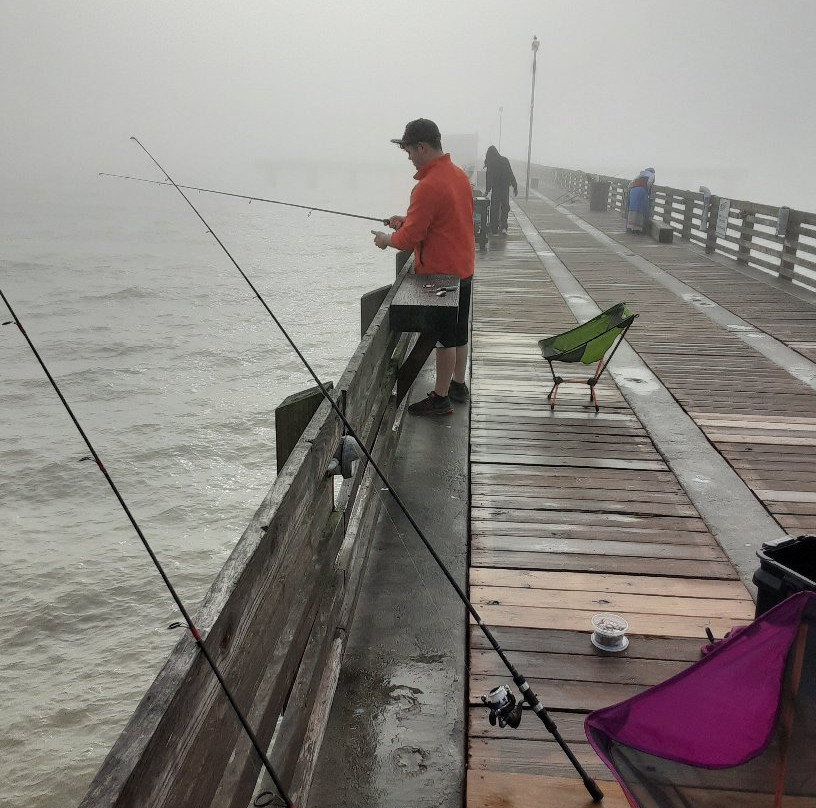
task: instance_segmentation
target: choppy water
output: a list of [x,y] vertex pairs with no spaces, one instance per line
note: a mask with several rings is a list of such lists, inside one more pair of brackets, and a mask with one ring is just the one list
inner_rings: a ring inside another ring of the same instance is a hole
[[[189,608],[200,600],[275,476],[274,408],[286,395],[313,384],[259,303],[198,220],[171,190],[101,178],[86,189],[23,201],[5,198],[0,205],[0,287],[4,290]],[[0,328],[0,706],[0,804],[12,808],[76,805],[107,751],[178,637],[165,626],[178,618],[169,595],[95,464],[79,460],[88,452],[16,327]],[[336,380],[359,341],[359,295],[393,279],[393,256],[372,248],[368,222],[196,194],[193,198],[323,378]],[[231,190],[383,216],[402,210],[411,181],[407,166],[392,175],[356,169],[313,173],[305,186],[297,172],[279,175],[276,182]]]

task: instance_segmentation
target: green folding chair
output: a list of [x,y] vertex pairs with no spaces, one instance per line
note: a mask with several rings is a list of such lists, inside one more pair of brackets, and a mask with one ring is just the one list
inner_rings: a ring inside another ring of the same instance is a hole
[[[540,340],[538,344],[544,358],[548,361],[554,383],[547,397],[550,403],[551,410],[554,410],[559,386],[564,383],[587,383],[590,388],[590,399],[598,413],[599,409],[595,388],[598,381],[637,315],[631,312],[625,303],[619,303],[590,320],[572,329],[551,337]],[[590,379],[566,378],[556,375],[553,366],[554,361],[560,362],[590,364],[597,362],[595,373]],[[612,351],[604,358],[611,347]]]

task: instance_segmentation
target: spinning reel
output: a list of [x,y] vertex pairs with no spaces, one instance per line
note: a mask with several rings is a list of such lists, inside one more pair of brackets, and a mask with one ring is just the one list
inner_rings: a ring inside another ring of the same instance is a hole
[[509,726],[514,729],[519,727],[521,719],[523,706],[521,702],[517,702],[515,697],[507,685],[502,684],[492,689],[487,696],[482,696],[482,701],[490,708],[489,719],[491,725],[503,728]]

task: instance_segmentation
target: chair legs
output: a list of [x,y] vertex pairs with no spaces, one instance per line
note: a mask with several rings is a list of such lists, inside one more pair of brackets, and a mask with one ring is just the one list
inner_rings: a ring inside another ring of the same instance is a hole
[[596,385],[604,368],[603,359],[597,364],[595,373],[593,377],[586,381],[590,388],[590,399],[594,406],[597,414],[599,411],[599,406],[596,391]]
[[605,366],[602,359],[596,366],[595,374],[590,379],[570,378],[564,378],[556,375],[550,363],[550,367],[553,378],[553,385],[547,396],[550,406],[552,412],[555,408],[559,385],[563,383],[586,383],[590,389],[590,402],[597,414],[599,411],[599,405],[596,390],[596,385]]
[[[553,374],[554,384],[547,396],[548,401],[550,402],[550,406],[551,410],[554,410],[559,386],[562,382],[567,381],[561,377],[556,377],[554,373]],[[552,371],[552,365],[551,368]]]
[[596,379],[591,379],[586,382],[590,388],[590,400],[594,407],[597,414],[599,411],[599,406],[596,393],[595,388]]

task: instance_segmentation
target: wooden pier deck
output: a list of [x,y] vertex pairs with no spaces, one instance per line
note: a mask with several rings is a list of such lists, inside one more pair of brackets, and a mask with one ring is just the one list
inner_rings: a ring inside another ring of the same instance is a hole
[[[811,361],[816,359],[816,305],[789,292],[784,284],[758,278],[687,243],[659,244],[645,236],[626,235],[619,213],[590,213],[585,201],[561,211],[537,195],[524,204],[505,242],[496,238],[478,266],[474,292],[471,433],[470,592],[474,603],[533,687],[586,769],[601,782],[607,807],[629,805],[586,741],[582,723],[587,712],[629,697],[677,673],[699,658],[708,625],[716,636],[753,619],[754,605],[748,590],[657,444],[609,376],[599,386],[600,414],[587,407],[587,387],[563,387],[554,413],[545,398],[552,382],[536,340],[574,326],[577,318],[518,223],[526,215],[548,248],[602,310],[623,300],[640,314],[627,340],[737,475],[784,533],[816,532],[816,400]],[[539,720],[526,713],[518,730],[490,727],[480,696],[510,678],[476,626],[470,626],[467,803],[471,808],[565,808],[592,805],[581,781]],[[596,651],[589,641],[591,615],[603,611],[622,613],[630,623],[631,646],[623,655],[611,657]],[[750,342],[756,333],[784,353],[790,349],[803,360],[794,372]],[[543,187],[543,195],[555,200],[561,190]],[[693,294],[678,293],[678,281],[692,288]],[[727,313],[720,323],[706,308]]]

